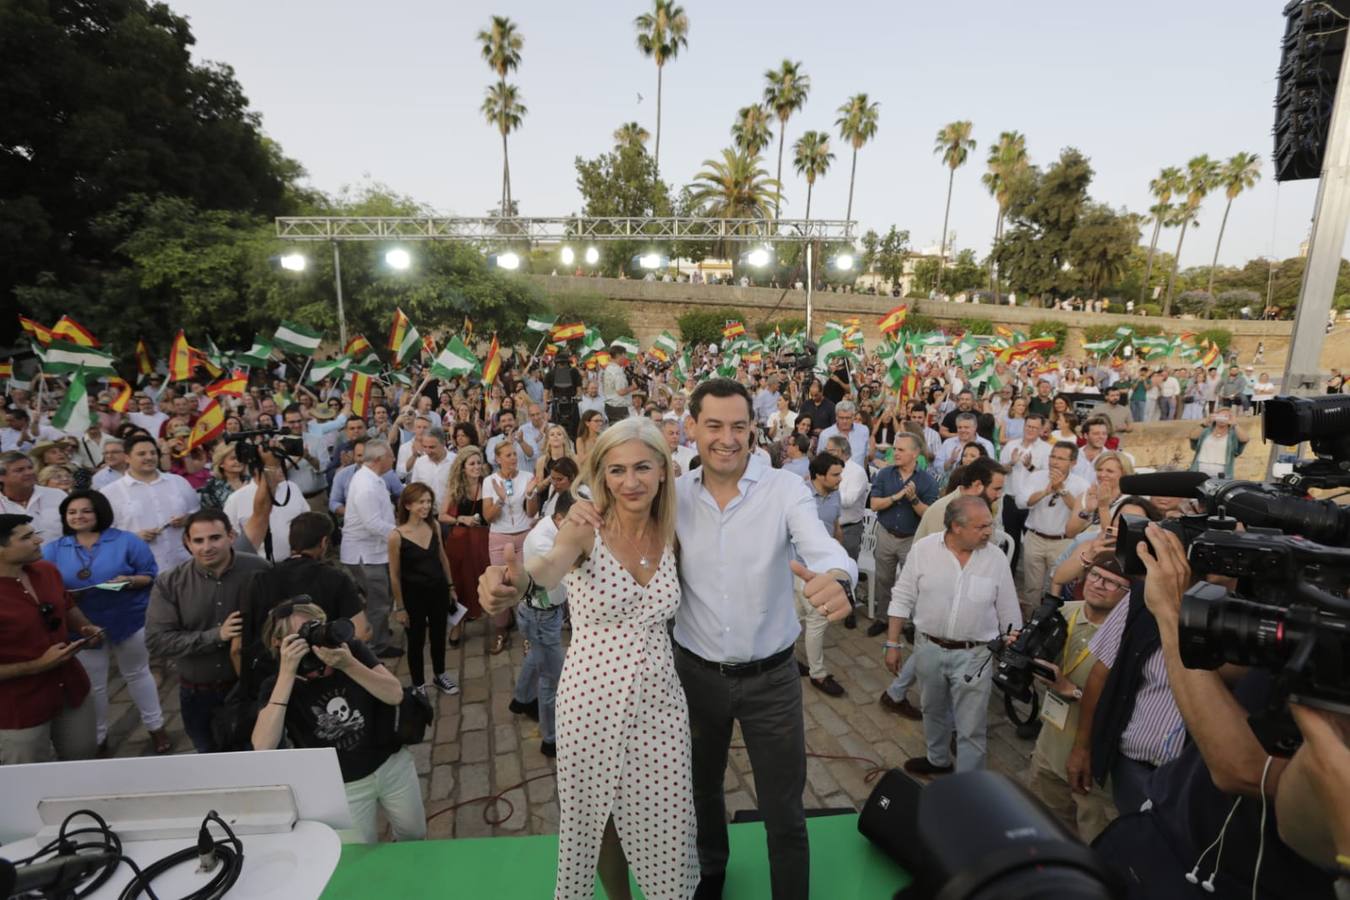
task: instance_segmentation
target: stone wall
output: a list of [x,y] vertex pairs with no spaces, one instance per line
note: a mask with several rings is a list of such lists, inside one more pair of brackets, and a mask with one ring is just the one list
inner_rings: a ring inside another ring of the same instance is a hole
[[[1173,421],[1136,424],[1131,432],[1122,436],[1122,448],[1134,455],[1137,465],[1157,468],[1168,467],[1188,468],[1194,455],[1189,443],[1190,436],[1196,431],[1198,423],[1193,421]],[[1234,474],[1237,479],[1264,481],[1270,447],[1262,441],[1261,424],[1259,417],[1239,418],[1239,424],[1249,433],[1250,441],[1244,453],[1238,457]]]

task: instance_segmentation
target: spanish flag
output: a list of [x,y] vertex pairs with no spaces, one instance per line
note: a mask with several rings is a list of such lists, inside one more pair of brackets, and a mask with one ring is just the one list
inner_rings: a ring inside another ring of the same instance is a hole
[[396,308],[394,319],[389,335],[387,349],[398,355],[411,325],[410,320],[400,309]]
[[0,364],[0,378],[5,379],[13,379],[13,369],[12,358]]
[[1221,354],[1220,347],[1211,341],[1206,341],[1207,347],[1199,363],[1203,367],[1207,368],[1215,363],[1219,358]]
[[885,334],[892,334],[897,331],[902,327],[907,316],[908,310],[907,305],[902,304],[889,311],[879,322],[881,332]]
[[110,408],[119,413],[126,413],[128,409],[133,390],[130,384],[125,380],[119,377],[113,376],[108,379],[108,386],[119,393],[110,403]]
[[153,373],[154,369],[154,364],[153,359],[144,341],[138,338],[135,353],[138,376],[147,376]]
[[235,370],[234,372],[208,385],[204,390],[207,395],[214,398],[220,396],[241,397],[247,391],[247,377],[242,370]]
[[189,379],[193,373],[196,362],[194,351],[187,342],[184,332],[181,328],[173,339],[169,356],[169,381],[180,381]]
[[347,395],[353,415],[364,419],[368,414],[373,383],[371,376],[357,369],[353,369],[349,374],[349,386]]
[[51,330],[52,337],[63,337],[80,346],[87,347],[98,347],[99,343],[88,329],[78,323],[67,315],[63,315]]
[[920,388],[920,382],[917,374],[910,372],[904,379],[902,383],[900,395],[902,399],[916,396],[919,392]]
[[473,333],[473,324],[470,318],[466,315],[464,318],[463,327],[463,331],[465,338],[466,344]]
[[649,349],[648,354],[659,362],[664,363],[669,361],[669,356],[664,350],[658,347],[653,347]]
[[52,329],[48,328],[33,320],[19,315],[19,321],[23,330],[29,334],[31,338],[35,340],[43,346],[47,346],[52,341]]
[[554,342],[562,342],[581,338],[585,336],[586,327],[583,322],[572,323],[554,326],[549,339]]
[[188,451],[212,441],[219,437],[225,430],[225,413],[218,401],[213,398],[202,412],[193,427],[186,446]]
[[373,348],[369,341],[362,334],[357,334],[350,339],[344,349],[344,355],[359,360],[364,360],[366,356],[373,352]]
[[728,321],[722,331],[724,339],[729,340],[737,336],[745,334],[746,329],[742,323],[738,321]]
[[1000,336],[1010,339],[1014,337],[1014,332],[1005,326],[1001,325],[996,325],[994,328],[995,333]]
[[425,354],[433,358],[437,355],[435,340],[431,335],[425,335],[422,339],[422,346]]
[[494,333],[486,359],[484,360],[482,382],[488,386],[494,383],[501,368],[501,357],[499,344],[496,334]]

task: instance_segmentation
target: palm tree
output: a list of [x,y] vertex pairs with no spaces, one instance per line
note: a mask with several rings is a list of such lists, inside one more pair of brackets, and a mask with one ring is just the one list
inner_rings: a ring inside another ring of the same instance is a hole
[[1177,167],[1167,167],[1162,169],[1158,177],[1150,182],[1149,188],[1157,202],[1150,210],[1154,220],[1154,228],[1147,259],[1145,278],[1141,287],[1139,302],[1143,304],[1149,285],[1153,261],[1162,228],[1169,225],[1172,209],[1170,201],[1172,196],[1185,190],[1186,182],[1184,173]]
[[644,148],[651,135],[646,129],[637,122],[627,122],[614,131],[613,136],[616,143],[616,149],[621,150],[628,147]]
[[637,47],[644,56],[654,59],[658,70],[657,115],[654,161],[659,177],[659,158],[661,127],[663,69],[666,62],[676,58],[681,48],[687,47],[688,18],[683,8],[669,0],[653,0],[653,9],[636,17],[634,24],[637,30]]
[[1181,230],[1170,276],[1162,313],[1165,318],[1170,314],[1176,275],[1179,267],[1179,261],[1184,238],[1188,227],[1196,222],[1199,208],[1208,192],[1215,186],[1219,170],[1218,163],[1204,154],[1190,159],[1187,164],[1185,189],[1187,196],[1177,213],[1175,222],[1181,226]]
[[[508,89],[506,78],[509,73],[517,69],[520,63],[524,37],[519,33],[517,25],[506,16],[493,16],[488,28],[479,31],[476,37],[481,46],[481,57],[498,76],[497,93],[499,100],[494,103],[491,88],[482,108],[490,123],[496,125],[502,133],[504,150],[501,211],[503,216],[510,215],[511,206],[509,171],[506,155],[506,133],[520,126],[520,118],[525,112],[524,106],[519,106],[514,123],[507,127],[500,116],[489,114],[488,108],[491,103],[496,110],[506,113],[512,105],[518,106],[519,95],[515,88]],[[517,104],[503,103],[509,93]]]
[[[689,200],[701,215],[716,218],[749,219],[766,220],[770,218],[770,206],[779,189],[779,184],[761,167],[761,157],[732,148],[722,150],[722,158],[705,160],[701,171],[696,174],[690,186]],[[716,253],[726,253],[725,243],[719,240],[716,245]]]
[[480,109],[487,121],[498,129],[501,135],[503,147],[503,197],[501,211],[501,216],[511,216],[513,211],[510,189],[509,160],[507,145],[508,134],[520,127],[527,110],[522,101],[522,96],[516,86],[503,83],[490,85],[487,89],[486,97]]
[[772,140],[773,134],[770,121],[772,114],[771,110],[762,104],[755,104],[738,109],[736,121],[732,126],[731,131],[736,147],[751,156],[758,156]]
[[943,163],[949,167],[949,182],[943,228],[940,244],[939,265],[935,289],[940,292],[942,273],[945,266],[945,255],[951,196],[956,169],[965,163],[969,155],[976,147],[976,143],[970,136],[974,125],[969,121],[957,121],[944,126],[938,133],[935,140],[934,153],[941,155]]
[[1252,188],[1261,176],[1260,156],[1249,152],[1239,152],[1221,166],[1215,186],[1225,188],[1227,201],[1217,240],[1208,283],[1208,293],[1213,297],[1214,282],[1218,255],[1232,202],[1244,190]]
[[779,68],[765,73],[767,83],[764,92],[764,104],[775,112],[780,124],[778,159],[776,181],[779,186],[779,195],[774,199],[774,219],[778,218],[780,213],[783,154],[787,123],[791,115],[802,108],[810,91],[810,79],[802,70],[802,63],[784,59]]
[[[1006,131],[1000,134],[997,144],[991,147],[987,160],[988,171],[980,178],[997,203],[996,229],[994,235],[995,247],[1001,239],[1004,222],[1010,201],[1012,186],[1030,170],[1025,135],[1015,131]],[[996,306],[999,301],[999,286],[994,271],[994,254],[990,255],[990,280]]]
[[851,143],[853,152],[851,166],[846,220],[851,220],[851,211],[856,173],[857,152],[864,144],[875,136],[878,127],[879,111],[879,102],[870,102],[867,93],[857,93],[838,108],[839,117],[835,124],[840,130],[841,137]]

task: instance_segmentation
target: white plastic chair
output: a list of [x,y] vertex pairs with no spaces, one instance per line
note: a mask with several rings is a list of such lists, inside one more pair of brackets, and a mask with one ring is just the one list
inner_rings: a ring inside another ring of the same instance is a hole
[[867,605],[869,618],[875,618],[875,588],[876,576],[875,567],[876,530],[879,525],[875,511],[865,509],[863,519],[863,531],[857,563],[860,575],[867,574]]
[[994,537],[996,542],[1007,558],[1011,567],[1015,552],[1015,543],[1013,537],[1006,532],[995,532]]

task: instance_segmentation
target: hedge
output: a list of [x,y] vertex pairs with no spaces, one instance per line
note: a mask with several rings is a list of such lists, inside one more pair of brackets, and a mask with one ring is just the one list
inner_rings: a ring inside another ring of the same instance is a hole
[[1226,354],[1233,339],[1232,332],[1224,328],[1211,328],[1197,333],[1194,338],[1194,344],[1198,347],[1204,346],[1206,341],[1212,342],[1219,347],[1221,353]]
[[966,334],[975,335],[990,335],[994,334],[993,321],[984,318],[964,317],[956,320],[956,326]]
[[786,318],[761,320],[755,323],[752,330],[759,339],[763,340],[773,333],[777,326],[783,335],[789,335],[796,332],[805,330],[805,319],[800,317],[788,317]]
[[727,321],[738,321],[745,322],[745,315],[741,310],[734,308],[694,309],[677,317],[682,339],[686,343],[706,344],[715,342],[720,345],[723,340],[723,329]]

